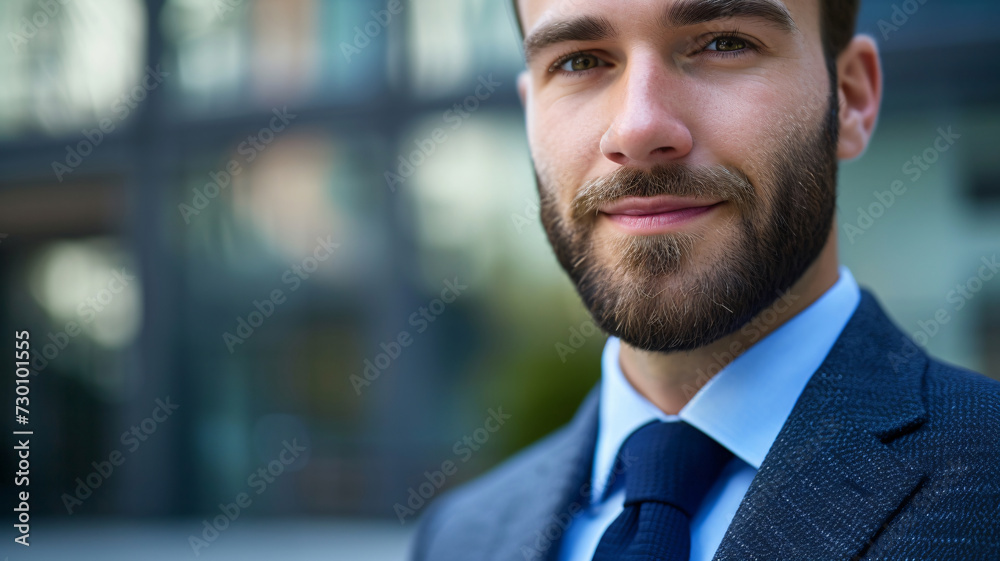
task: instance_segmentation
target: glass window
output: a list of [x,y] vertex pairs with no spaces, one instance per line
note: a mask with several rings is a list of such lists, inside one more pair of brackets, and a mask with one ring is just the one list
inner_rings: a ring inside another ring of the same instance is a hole
[[0,3],[0,18],[8,45],[0,50],[0,136],[8,137],[29,132],[56,136],[70,134],[80,127],[94,124],[103,119],[124,120],[144,95],[141,91],[146,40],[144,4],[138,0],[80,0],[45,3],[28,0],[10,0]]

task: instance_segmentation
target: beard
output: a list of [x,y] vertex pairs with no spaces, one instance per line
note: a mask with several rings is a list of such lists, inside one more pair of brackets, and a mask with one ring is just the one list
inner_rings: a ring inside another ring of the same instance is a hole
[[[832,225],[836,201],[837,99],[831,95],[825,117],[816,131],[798,127],[776,144],[776,150],[764,158],[756,187],[742,170],[729,166],[689,166],[677,164],[647,168],[622,167],[608,175],[585,183],[579,188],[566,213],[560,212],[556,186],[546,183],[536,169],[542,222],[559,262],[571,279],[598,326],[637,349],[659,352],[697,349],[736,331],[787,291],[816,259],[826,243]],[[697,253],[702,237],[694,232],[677,232],[643,236],[615,234],[598,237],[594,232],[600,207],[622,197],[670,195],[727,201],[737,217],[731,225],[735,233],[714,256]]]

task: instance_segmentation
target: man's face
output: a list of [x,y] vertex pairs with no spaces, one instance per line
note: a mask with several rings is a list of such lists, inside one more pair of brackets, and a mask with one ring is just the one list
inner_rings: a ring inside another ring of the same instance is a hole
[[562,266],[567,270],[596,321],[609,333],[640,349],[662,351],[699,348],[739,328],[798,280],[828,240],[835,203],[837,105],[821,46],[818,0],[537,0],[519,0],[526,38],[527,69],[522,79],[530,144],[541,196],[543,223]]

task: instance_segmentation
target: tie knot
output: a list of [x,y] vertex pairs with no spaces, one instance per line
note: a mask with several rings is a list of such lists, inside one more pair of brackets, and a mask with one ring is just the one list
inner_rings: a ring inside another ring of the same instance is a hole
[[733,457],[732,453],[698,430],[685,422],[661,422],[657,421],[643,426],[632,434],[623,445],[620,458],[625,467],[626,505],[649,501],[654,501],[669,504],[683,511],[689,518],[693,516],[710,488],[727,462]]

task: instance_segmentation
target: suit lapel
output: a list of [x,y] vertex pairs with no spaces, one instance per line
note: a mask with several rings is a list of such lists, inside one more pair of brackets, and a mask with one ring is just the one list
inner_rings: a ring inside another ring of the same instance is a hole
[[918,488],[925,475],[896,454],[891,445],[892,439],[918,428],[926,416],[920,394],[922,375],[927,363],[925,356],[906,344],[904,337],[889,321],[871,295],[863,291],[861,303],[823,364],[813,375],[762,464],[715,555],[714,560],[801,559],[852,559],[865,551],[882,526]]
[[477,558],[500,560],[553,560],[557,558],[559,546],[571,517],[587,505],[589,501],[591,467],[596,440],[599,392],[596,386],[586,398],[572,421],[547,455],[546,460],[537,467],[521,490],[529,490],[527,495],[507,502],[508,507],[500,518],[502,531],[491,552]]

